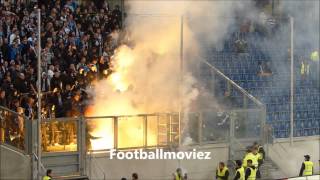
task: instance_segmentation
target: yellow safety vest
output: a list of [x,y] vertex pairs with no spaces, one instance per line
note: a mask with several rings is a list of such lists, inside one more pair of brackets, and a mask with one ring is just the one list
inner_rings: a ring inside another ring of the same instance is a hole
[[301,75],[302,75],[306,74],[304,73],[309,74],[309,64],[304,64],[302,61],[301,66],[301,73],[300,71]]
[[259,156],[258,152],[255,156],[254,154],[250,152],[250,153],[247,154],[243,160],[243,167],[247,167],[247,160],[251,159],[252,160],[252,164],[256,167],[258,167],[258,162]]
[[235,172],[239,172],[240,176],[241,177],[237,180],[245,180],[245,172],[244,167],[242,167],[236,170],[238,171]]
[[317,62],[315,61],[319,61],[319,52],[318,51],[314,51],[313,53],[312,51],[310,58],[311,60]]
[[47,176],[45,176],[44,175],[43,180],[51,180],[51,177]]
[[303,174],[304,176],[308,176],[313,174],[312,170],[313,172],[313,162],[309,161],[305,161],[304,163],[305,167]]
[[249,178],[248,176],[248,180],[256,180],[256,173],[257,169],[254,169],[250,167],[247,168],[249,168],[251,172]]
[[219,167],[218,169],[217,167],[217,172],[218,180],[222,179],[219,177],[224,177],[228,169],[229,168],[225,167],[220,171]]
[[259,146],[258,149],[258,153],[259,155],[258,159],[261,160],[264,158],[263,155],[264,154],[259,152],[261,150],[262,146]]
[[263,158],[263,153],[258,153],[259,156],[258,157],[259,160],[262,160]]
[[182,177],[179,177],[178,173],[175,173],[175,180],[182,180]]

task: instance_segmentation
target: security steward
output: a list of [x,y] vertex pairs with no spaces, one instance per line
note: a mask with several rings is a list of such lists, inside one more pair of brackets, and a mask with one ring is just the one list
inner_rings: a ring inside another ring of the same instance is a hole
[[264,147],[259,144],[260,143],[254,142],[253,147],[256,147],[258,151],[258,153],[260,157],[257,159],[260,161],[263,161],[261,163],[259,162],[259,165],[262,164],[264,159],[265,159],[265,150],[262,148]]
[[257,169],[256,168],[253,164],[251,159],[248,159],[247,162],[247,167],[245,171],[245,180],[256,180],[256,176],[257,172],[256,174]]
[[258,168],[258,161],[260,154],[259,156],[258,151],[256,147],[252,147],[251,150],[251,152],[247,153],[244,158],[243,161],[243,167],[246,168],[247,166],[247,160],[250,160],[248,159],[252,160],[253,165],[257,168],[256,169]]
[[43,177],[43,180],[51,180],[52,178],[52,170],[50,169],[48,169],[46,173],[46,176]]
[[181,168],[177,168],[176,172],[173,174],[174,178],[174,180],[183,180],[182,172]]
[[314,162],[310,161],[310,156],[308,155],[303,156],[305,157],[305,161],[302,164],[300,171],[299,176],[309,176],[313,175],[313,163]]
[[216,179],[219,180],[228,180],[229,175],[229,171],[227,167],[225,166],[224,162],[220,162],[218,167],[216,171]]
[[245,170],[243,166],[242,165],[242,161],[240,160],[236,160],[236,173],[233,179],[234,180],[245,180]]

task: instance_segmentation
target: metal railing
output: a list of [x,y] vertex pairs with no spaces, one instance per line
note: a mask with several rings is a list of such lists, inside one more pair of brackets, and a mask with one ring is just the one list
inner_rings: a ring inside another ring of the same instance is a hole
[[212,79],[215,80],[219,79],[224,81],[227,84],[228,88],[227,90],[233,90],[231,89],[238,91],[245,97],[249,99],[254,103],[260,108],[265,108],[265,105],[260,101],[244,89],[236,83],[231,79],[224,74],[218,69],[206,60],[200,57],[199,58],[201,59],[201,63],[205,64],[206,66],[209,70],[211,74]]
[[59,118],[57,119],[42,119],[41,124],[41,137],[42,141],[41,148],[43,152],[55,152],[74,151],[78,151],[79,138],[80,128],[80,118]]
[[[260,115],[264,112],[260,109],[247,109],[245,110],[237,109],[226,111],[217,111],[213,109],[199,112],[193,112],[183,116],[183,121],[188,124],[181,135],[179,134],[178,113],[143,114],[122,116],[86,117],[48,119],[43,119],[41,123],[42,145],[42,151],[46,153],[55,152],[73,152],[78,151],[82,148],[85,152],[99,150],[107,150],[112,148],[120,150],[125,150],[139,148],[153,148],[157,147],[168,148],[178,148],[179,138],[189,138],[191,142],[184,142],[184,145],[192,144],[219,143],[221,142],[228,143],[231,137],[239,139],[258,139],[262,133],[263,118]],[[96,145],[101,145],[101,143],[107,143],[97,148]],[[32,129],[33,123],[26,129]]]
[[31,134],[31,130],[32,129],[28,128],[32,122],[28,118],[24,116],[22,109],[19,113],[13,111],[7,108],[0,106],[0,143],[4,143],[8,145],[12,146],[27,154],[31,154],[31,151],[32,147],[30,147],[31,141],[30,137],[26,135]]
[[[265,128],[266,114],[266,106],[239,85],[202,57],[199,57],[201,67],[201,71],[199,79],[203,81],[203,84],[207,91],[211,91],[218,98],[214,98],[219,102],[218,108],[220,111],[227,112],[230,117],[228,129],[224,128],[215,128],[227,133],[228,131],[229,135],[227,141],[229,144],[229,159],[236,159],[243,156],[247,145],[256,141],[263,145],[267,144],[270,138]],[[239,74],[240,77],[243,74]]]
[[[89,150],[93,150],[97,149],[101,150],[105,150],[113,148],[115,149],[122,150],[140,148],[149,148],[171,146],[178,143],[179,139],[178,128],[179,130],[178,117],[178,113],[156,113],[154,114],[144,114],[130,115],[114,116],[92,117],[84,117],[86,121],[87,129],[86,135],[91,138],[91,142],[87,141],[87,146]],[[95,147],[97,142],[100,146],[100,142],[104,142],[106,143],[105,147]]]

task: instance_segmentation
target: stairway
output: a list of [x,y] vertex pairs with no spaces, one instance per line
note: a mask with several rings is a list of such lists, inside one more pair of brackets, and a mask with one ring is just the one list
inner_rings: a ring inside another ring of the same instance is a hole
[[62,176],[58,177],[54,177],[53,180],[57,179],[58,180],[89,180],[89,177],[87,176]]
[[286,176],[280,169],[271,159],[267,157],[264,162],[262,166],[260,168],[261,176],[263,180],[281,179]]

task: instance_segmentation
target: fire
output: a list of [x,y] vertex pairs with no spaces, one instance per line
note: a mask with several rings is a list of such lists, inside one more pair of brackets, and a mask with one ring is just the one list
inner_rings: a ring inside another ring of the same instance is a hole
[[[155,133],[156,129],[152,126],[144,127],[144,118],[140,116],[138,117],[119,117],[117,123],[118,129],[118,142],[115,146],[114,137],[115,126],[114,121],[114,116],[124,115],[132,115],[142,113],[142,110],[134,106],[133,101],[129,99],[124,95],[132,93],[129,87],[132,86],[132,82],[128,77],[128,69],[131,67],[135,60],[134,55],[129,47],[125,46],[121,46],[116,50],[114,55],[111,60],[111,68],[113,72],[107,79],[103,80],[104,86],[106,93],[98,93],[95,100],[94,105],[86,110],[86,116],[113,116],[109,118],[89,119],[88,122],[91,147],[92,150],[103,150],[113,148],[116,146],[119,148],[136,147],[144,146],[144,131],[148,130],[148,145],[156,145],[156,137]],[[105,101],[112,101],[112,106],[105,107]],[[111,94],[107,94],[111,91]]]
[[117,90],[121,92],[123,92],[127,90],[128,89],[128,85],[123,79],[123,78],[120,73],[116,72],[117,73],[111,74],[110,79],[111,82],[114,86],[115,90]]
[[[168,141],[165,136],[170,130],[166,125],[169,121],[160,124],[156,116],[137,116],[125,116],[139,114],[165,112],[178,112],[180,105],[178,99],[180,92],[179,84],[181,83],[179,54],[180,44],[180,18],[169,22],[165,19],[146,23],[144,19],[137,19],[134,24],[127,24],[130,31],[131,47],[124,45],[118,47],[115,51],[110,63],[110,70],[106,79],[101,80],[94,85],[93,92],[93,105],[90,109],[86,111],[86,116],[108,116],[108,118],[104,118],[88,120],[90,127],[89,131],[92,150],[110,149],[115,147],[124,148],[147,146],[154,146],[159,144],[163,144]],[[115,145],[114,132],[117,124],[117,144]],[[188,37],[184,36],[184,40],[193,44]],[[190,48],[188,54],[192,55],[195,50]],[[116,125],[114,122],[114,117],[119,117]],[[189,87],[193,87],[192,83],[184,86]],[[183,32],[187,35],[186,27]],[[188,105],[189,101],[183,104]]]
[[128,80],[124,77],[127,77],[128,69],[129,68],[131,67],[134,61],[134,56],[131,49],[129,47],[125,46],[121,46],[115,51],[115,55],[112,57],[111,66],[112,64],[112,68],[115,72],[109,76],[111,77],[109,78],[110,82],[114,88],[114,90],[118,91],[123,92],[127,90],[129,86]]

